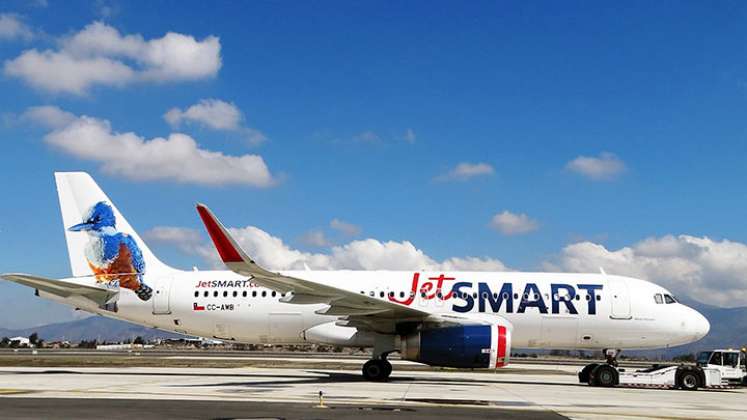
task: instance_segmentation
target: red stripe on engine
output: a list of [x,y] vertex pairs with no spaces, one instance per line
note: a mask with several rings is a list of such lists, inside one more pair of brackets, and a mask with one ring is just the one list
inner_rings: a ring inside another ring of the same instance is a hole
[[506,327],[502,326],[498,326],[498,333],[497,342],[498,340],[497,350],[496,367],[502,367],[504,364],[506,353]]
[[217,222],[207,209],[202,206],[197,206],[198,213],[203,221],[210,236],[223,262],[242,262],[243,260],[237,251],[223,232]]

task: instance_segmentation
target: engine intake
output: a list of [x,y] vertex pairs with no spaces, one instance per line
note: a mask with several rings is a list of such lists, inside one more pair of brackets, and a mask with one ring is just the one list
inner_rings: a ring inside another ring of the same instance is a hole
[[497,368],[505,366],[509,363],[511,345],[511,329],[503,325],[469,325],[463,326],[424,329],[408,335],[401,337],[401,355],[403,359],[435,366],[462,368]]

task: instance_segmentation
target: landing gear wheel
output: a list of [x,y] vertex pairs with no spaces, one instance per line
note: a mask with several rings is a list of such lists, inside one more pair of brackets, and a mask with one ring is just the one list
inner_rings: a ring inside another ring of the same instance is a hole
[[378,381],[376,382],[386,381],[391,373],[392,369],[391,365],[388,361],[381,359],[374,359],[370,360],[364,364],[362,370],[363,376],[366,380],[371,381]]
[[693,370],[684,370],[678,373],[676,383],[678,388],[683,389],[681,390],[696,391],[699,387],[699,383],[700,381],[697,372]]
[[591,372],[589,381],[590,385],[594,386],[603,387],[611,387],[617,385],[619,382],[618,378],[618,374],[614,367],[610,365],[606,364],[602,364],[595,367]]
[[388,379],[392,372],[392,366],[390,362],[385,359],[382,359],[385,370],[385,378]]
[[589,384],[591,374],[592,370],[598,366],[598,364],[597,363],[593,363],[584,367],[578,374],[579,379],[579,383]]

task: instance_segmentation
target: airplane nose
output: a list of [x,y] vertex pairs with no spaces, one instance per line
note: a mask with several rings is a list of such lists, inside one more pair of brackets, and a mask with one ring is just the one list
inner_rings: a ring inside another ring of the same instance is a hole
[[693,335],[697,336],[696,341],[704,337],[709,333],[710,329],[710,322],[701,314],[693,309],[694,314],[693,331]]

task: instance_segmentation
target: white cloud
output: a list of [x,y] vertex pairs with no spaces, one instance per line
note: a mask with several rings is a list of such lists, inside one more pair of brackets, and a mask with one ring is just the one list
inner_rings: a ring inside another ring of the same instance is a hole
[[[303,269],[307,266],[313,269],[324,270],[421,270],[505,271],[510,270],[500,261],[495,259],[471,257],[459,258],[450,258],[440,262],[430,257],[408,241],[397,242],[393,241],[382,242],[375,239],[356,240],[344,245],[333,246],[328,253],[308,253],[291,248],[280,239],[254,226],[249,226],[242,228],[230,228],[229,230],[245,251],[261,265],[272,270],[280,270]],[[203,243],[189,248],[192,254],[201,256],[212,265],[221,266],[220,260],[212,244]],[[172,243],[178,246],[183,241],[175,234]]]
[[725,306],[747,305],[747,244],[725,240],[718,241],[705,237],[696,237],[687,235],[669,236],[647,239],[631,246],[610,251],[602,245],[590,242],[581,242],[566,246],[556,260],[545,263],[545,269],[575,272],[597,272],[601,266],[608,273],[635,277],[652,281],[665,287],[678,294],[686,295],[706,303]]
[[354,136],[353,139],[354,141],[362,143],[375,144],[381,143],[382,141],[381,137],[373,131],[364,131]]
[[[123,133],[114,132],[108,121],[80,115],[64,125],[57,127],[45,136],[46,142],[75,157],[100,163],[103,170],[109,173],[136,180],[170,180],[185,183],[207,185],[219,185],[236,184],[260,187],[271,187],[277,182],[270,172],[262,157],[257,155],[232,156],[217,152],[201,149],[193,138],[184,134],[172,133],[166,138],[145,139],[131,132]],[[31,110],[24,114],[31,118],[36,115],[41,123],[50,115],[58,114],[67,117],[65,111],[46,108],[44,112]]]
[[101,22],[93,22],[74,35],[60,39],[60,49],[40,51],[33,49],[25,51],[14,59],[5,62],[4,69],[6,75],[20,78],[35,88],[57,93],[85,94],[94,85],[121,86],[135,82],[163,82],[206,79],[216,75],[221,66],[220,41],[216,36],[209,36],[200,41],[189,35],[170,32],[162,37],[146,41],[140,34],[122,36],[115,28]]
[[259,130],[242,126],[243,116],[240,110],[233,103],[229,103],[218,99],[203,99],[198,103],[191,106],[184,110],[175,107],[171,109],[164,115],[164,119],[173,127],[177,127],[186,122],[195,123],[216,130],[231,131],[240,133],[246,137],[250,143],[256,145],[267,139]]
[[186,253],[194,253],[202,244],[202,238],[199,231],[190,228],[167,226],[157,226],[143,233],[144,240],[152,242],[173,245]]
[[5,14],[0,14],[0,40],[14,40],[16,39],[29,40],[33,38],[34,34],[33,30],[26,25],[17,15],[4,13]]
[[405,131],[403,138],[406,142],[411,144],[416,142],[417,137],[413,129],[409,128]]
[[361,233],[362,229],[358,226],[354,224],[343,221],[336,218],[329,222],[331,228],[348,236],[357,236]]
[[458,164],[446,174],[440,175],[435,179],[445,181],[453,180],[464,181],[481,176],[488,176],[494,174],[494,168],[490,165],[486,163],[473,163],[463,162]]
[[525,214],[516,214],[506,210],[493,216],[490,223],[490,226],[505,235],[516,235],[528,233],[535,230],[539,227],[538,223],[534,220],[530,218]]
[[625,163],[615,155],[607,152],[603,152],[598,157],[580,156],[565,164],[567,169],[589,178],[593,180],[602,181],[612,180],[622,174],[626,169]]
[[312,230],[307,232],[301,237],[301,241],[306,244],[311,246],[318,247],[326,247],[331,245],[331,241],[326,237],[325,233],[321,230]]
[[21,120],[39,124],[51,129],[63,127],[73,122],[76,118],[76,116],[70,112],[64,111],[55,106],[35,106],[27,109],[21,116]]

